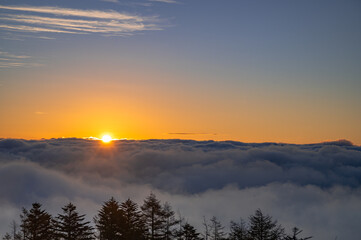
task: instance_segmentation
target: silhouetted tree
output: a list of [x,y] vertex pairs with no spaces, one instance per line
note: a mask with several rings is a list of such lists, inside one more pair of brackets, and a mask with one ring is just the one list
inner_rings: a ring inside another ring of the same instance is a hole
[[166,202],[163,206],[162,212],[163,212],[164,223],[163,230],[163,238],[164,240],[168,240],[173,239],[176,235],[176,229],[174,229],[175,225],[179,223],[177,219],[175,218],[175,214],[173,210],[172,209],[170,204]]
[[208,239],[210,235],[209,226],[207,220],[205,216],[203,216],[203,222],[202,224],[204,228],[204,233],[202,233],[203,238],[204,240],[208,240]]
[[160,203],[160,202],[152,192],[144,201],[144,203],[141,207],[143,213],[145,224],[147,230],[147,238],[153,240],[162,239],[163,234],[164,218],[163,209]]
[[182,231],[184,224],[184,218],[181,214],[179,210],[178,209],[177,215],[178,213],[178,219],[177,221],[178,225],[176,230],[175,231],[176,236],[178,240],[182,240]]
[[122,240],[124,239],[122,235],[122,229],[124,225],[124,220],[121,212],[119,203],[112,197],[112,198],[103,204],[101,209],[99,210],[98,214],[94,219],[95,224],[97,229],[99,233],[99,240]]
[[229,240],[245,240],[249,239],[248,230],[245,222],[242,218],[239,223],[232,221],[231,220],[230,227]]
[[224,239],[225,235],[226,235],[223,231],[224,227],[223,227],[218,219],[214,216],[210,219],[209,229],[210,227],[210,239],[213,240],[219,240]]
[[62,208],[64,214],[58,214],[55,221],[55,227],[56,235],[62,240],[90,240],[95,239],[93,229],[89,224],[91,222],[84,222],[85,215],[79,215],[76,210],[76,206],[70,203]]
[[2,239],[3,240],[13,240],[12,236],[8,233],[6,233]]
[[21,240],[21,234],[19,230],[18,231],[18,227],[19,227],[17,223],[13,220],[10,226],[11,230],[10,233],[6,233],[4,237],[3,238],[3,239],[8,240]]
[[298,235],[303,231],[301,230],[296,227],[295,226],[292,230],[292,235],[287,236],[286,235],[285,240],[305,240],[313,238],[311,237],[313,236],[302,238],[298,238],[297,235]]
[[283,238],[284,236],[284,229],[279,225],[277,225],[277,221],[273,221],[272,219],[273,218],[268,215],[264,215],[261,211],[260,209],[256,210],[255,214],[249,217],[250,223],[249,230],[249,234],[252,239],[257,240],[278,240]]
[[129,199],[128,199],[120,205],[120,209],[123,215],[124,221],[124,225],[122,230],[124,238],[124,239],[131,240],[138,240],[145,239],[145,228],[143,220],[142,215],[136,203]]
[[23,208],[21,216],[21,228],[23,235],[24,240],[48,240],[54,238],[54,233],[51,215],[44,210],[41,209],[41,204],[37,203],[32,203],[32,207],[29,211]]
[[[108,201],[104,202],[98,213],[94,218],[99,240],[172,240],[176,239],[181,240],[226,240],[224,228],[218,219],[214,215],[209,221],[203,216],[204,233],[202,233],[203,239],[195,228],[188,223],[183,224],[183,218],[180,214],[177,220],[170,204],[166,203],[162,206],[160,202],[152,192],[145,200],[140,209],[136,203],[129,199],[120,204],[112,197]],[[71,202],[62,208],[63,212],[53,219],[51,215],[41,208],[41,204],[33,202],[31,210],[22,209],[20,231],[18,231],[18,226],[14,220],[11,225],[11,232],[2,237],[2,240],[95,240],[94,228],[90,226],[90,222],[85,221],[85,214],[80,216],[75,207]],[[268,215],[263,214],[261,210],[257,209],[254,214],[249,217],[249,224],[242,220],[238,222],[231,221],[230,225],[229,240],[308,240],[313,237],[298,237],[303,232],[295,226],[292,230],[292,232],[289,236],[284,233],[284,228],[280,225]]]
[[188,223],[186,223],[186,224],[182,226],[182,229],[180,233],[180,238],[178,239],[185,240],[198,240],[202,239],[198,236],[200,235],[193,226]]

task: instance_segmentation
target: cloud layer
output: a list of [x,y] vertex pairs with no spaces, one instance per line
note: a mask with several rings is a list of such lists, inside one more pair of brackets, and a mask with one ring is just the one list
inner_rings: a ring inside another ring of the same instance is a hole
[[73,201],[92,218],[100,204],[111,196],[116,196],[120,201],[130,197],[141,203],[149,191],[153,191],[163,200],[169,201],[191,222],[200,227],[202,216],[218,216],[227,224],[229,220],[249,216],[257,207],[272,215],[288,228],[296,225],[304,229],[306,234],[311,234],[320,239],[331,239],[337,236],[346,239],[351,239],[360,236],[356,226],[361,215],[358,209],[361,203],[361,148],[346,141],[304,145],[277,144],[273,143],[251,144],[229,141],[225,142],[178,140],[116,141],[109,145],[104,145],[98,141],[75,139],[61,139],[34,141],[3,139],[0,144],[0,209],[6,209],[6,213],[0,220],[0,231],[5,231],[12,218],[17,218],[18,210],[23,206],[28,206],[34,201],[41,201],[51,211],[55,213],[69,200]]
[[155,17],[145,17],[133,14],[123,13],[112,11],[87,10],[66,8],[42,6],[38,7],[26,6],[10,6],[0,5],[0,11],[1,9],[0,18],[2,24],[0,24],[0,28],[5,30],[25,32],[41,33],[55,33],[78,34],[86,34],[95,33],[107,35],[128,35],[136,32],[150,30],[159,30],[162,28],[155,23],[160,21]]

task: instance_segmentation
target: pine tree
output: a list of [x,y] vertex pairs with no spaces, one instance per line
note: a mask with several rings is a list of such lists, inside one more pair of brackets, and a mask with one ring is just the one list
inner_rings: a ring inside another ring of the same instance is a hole
[[226,235],[223,231],[224,228],[215,216],[213,216],[210,220],[210,226],[209,224],[210,230],[210,239],[213,240],[219,240],[224,239],[225,235]]
[[24,240],[46,240],[53,239],[54,235],[52,219],[51,215],[44,210],[41,209],[41,204],[37,203],[33,203],[32,208],[28,211],[24,207],[21,216],[21,228],[23,235]]
[[242,218],[239,223],[232,221],[231,220],[230,227],[229,240],[245,240],[249,239],[247,226],[246,225],[245,221]]
[[124,217],[124,227],[122,231],[123,233],[124,239],[131,240],[138,240],[145,239],[145,230],[144,223],[142,217],[142,215],[136,203],[129,199],[128,199],[120,205],[120,210],[121,210]]
[[182,226],[181,234],[180,235],[180,239],[183,240],[198,240],[202,239],[198,236],[200,235],[193,226],[188,223],[186,223],[186,224]]
[[254,215],[249,217],[250,223],[249,230],[249,234],[252,239],[257,240],[279,240],[283,238],[284,236],[284,229],[279,225],[277,225],[277,221],[273,221],[272,219],[273,218],[268,215],[264,215],[259,208],[255,213]]
[[174,229],[175,225],[179,223],[179,221],[175,218],[175,214],[173,210],[172,209],[170,204],[166,202],[163,206],[163,210],[162,208],[164,221],[163,234],[163,238],[164,240],[168,240],[173,239],[176,235],[176,229]]
[[94,219],[95,224],[97,229],[99,233],[99,240],[124,240],[123,236],[122,231],[124,224],[124,220],[123,216],[121,212],[119,203],[112,197],[111,199],[104,203],[101,209],[98,214]]
[[76,210],[76,206],[71,203],[62,208],[64,214],[60,214],[56,217],[55,226],[57,236],[62,240],[90,240],[95,239],[93,229],[90,225],[89,227],[90,222],[84,222],[85,215],[79,215]]
[[144,203],[141,207],[142,210],[146,228],[148,230],[147,233],[147,238],[151,240],[155,240],[162,239],[162,232],[164,224],[163,210],[159,200],[156,197],[152,192],[144,201]]

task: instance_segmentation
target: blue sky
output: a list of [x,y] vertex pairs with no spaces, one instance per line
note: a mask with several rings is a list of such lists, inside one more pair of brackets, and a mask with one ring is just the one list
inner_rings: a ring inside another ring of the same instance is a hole
[[[60,75],[67,73],[80,79],[86,78],[83,73],[98,77],[93,84],[135,84],[141,95],[152,94],[146,85],[157,86],[153,91],[160,100],[169,99],[170,91],[183,90],[174,100],[174,105],[180,108],[183,116],[187,113],[186,108],[189,104],[181,105],[184,97],[191,103],[201,103],[199,109],[190,109],[190,113],[204,111],[208,117],[213,110],[218,115],[227,116],[214,122],[229,122],[236,129],[237,119],[242,118],[243,105],[250,105],[249,121],[262,117],[254,113],[266,112],[273,106],[280,106],[274,113],[274,121],[263,128],[276,130],[264,138],[257,137],[256,130],[247,135],[256,136],[249,141],[287,141],[300,142],[345,138],[361,143],[360,128],[357,123],[361,113],[357,106],[360,101],[361,23],[361,4],[357,1],[287,1],[283,0],[261,1],[199,1],[112,1],[89,0],[79,1],[0,1],[1,86],[10,86],[0,90],[9,93],[2,98],[4,102],[23,94],[17,89],[21,86],[32,83],[32,91],[39,93],[41,86],[46,93],[54,90],[43,82],[55,85],[62,81],[68,87],[75,82],[86,82],[86,80],[63,80],[70,77]],[[158,131],[214,132],[227,138],[243,140],[242,129],[237,129],[236,134],[231,135],[232,130],[218,127],[196,127],[182,126],[178,127],[172,126]],[[303,130],[309,135],[315,131],[315,138],[300,137],[297,132],[289,138],[285,137],[278,139],[276,135],[282,130],[276,123],[293,111],[293,107],[299,109],[284,132],[293,132],[292,128],[303,128],[308,125],[309,130]],[[6,116],[10,108],[24,112],[20,105],[10,105],[2,112]],[[322,130],[313,130],[329,120],[330,124]],[[153,102],[164,116],[169,114],[159,108],[159,102]],[[156,120],[167,122],[174,121],[169,117]],[[123,74],[127,77],[122,79],[115,77]],[[20,136],[9,131],[8,136]],[[314,126],[306,121],[311,118]],[[195,122],[199,117],[195,116],[191,121]],[[47,112],[40,109],[33,112]],[[63,90],[64,96],[69,91]]]

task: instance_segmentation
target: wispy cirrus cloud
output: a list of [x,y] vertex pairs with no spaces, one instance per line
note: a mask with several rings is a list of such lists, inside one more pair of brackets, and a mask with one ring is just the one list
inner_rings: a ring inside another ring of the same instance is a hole
[[82,34],[96,33],[114,35],[123,35],[130,34],[141,31],[152,30],[161,30],[161,26],[158,25],[159,21],[156,17],[145,17],[133,14],[122,13],[113,11],[86,10],[55,7],[49,7],[45,6],[41,7],[21,6],[8,6],[0,5],[0,9],[5,10],[7,13],[0,13],[0,20],[2,20],[0,28],[11,31],[52,33]]
[[24,55],[16,55],[6,52],[0,51],[0,58],[3,59],[1,58],[17,59],[25,59],[30,58],[30,56]]
[[38,115],[43,115],[48,114],[46,112],[38,111],[36,111],[35,114]]
[[100,0],[104,2],[118,3],[120,2],[117,0]]
[[171,3],[179,3],[177,1],[173,0],[148,0],[152,2],[156,2]]
[[0,51],[0,69],[8,68],[23,67],[30,67],[41,66],[41,64],[33,62],[30,56],[24,55],[19,55],[13,54],[8,52]]
[[171,132],[167,134],[170,135],[218,135],[215,133],[204,133],[188,132]]

